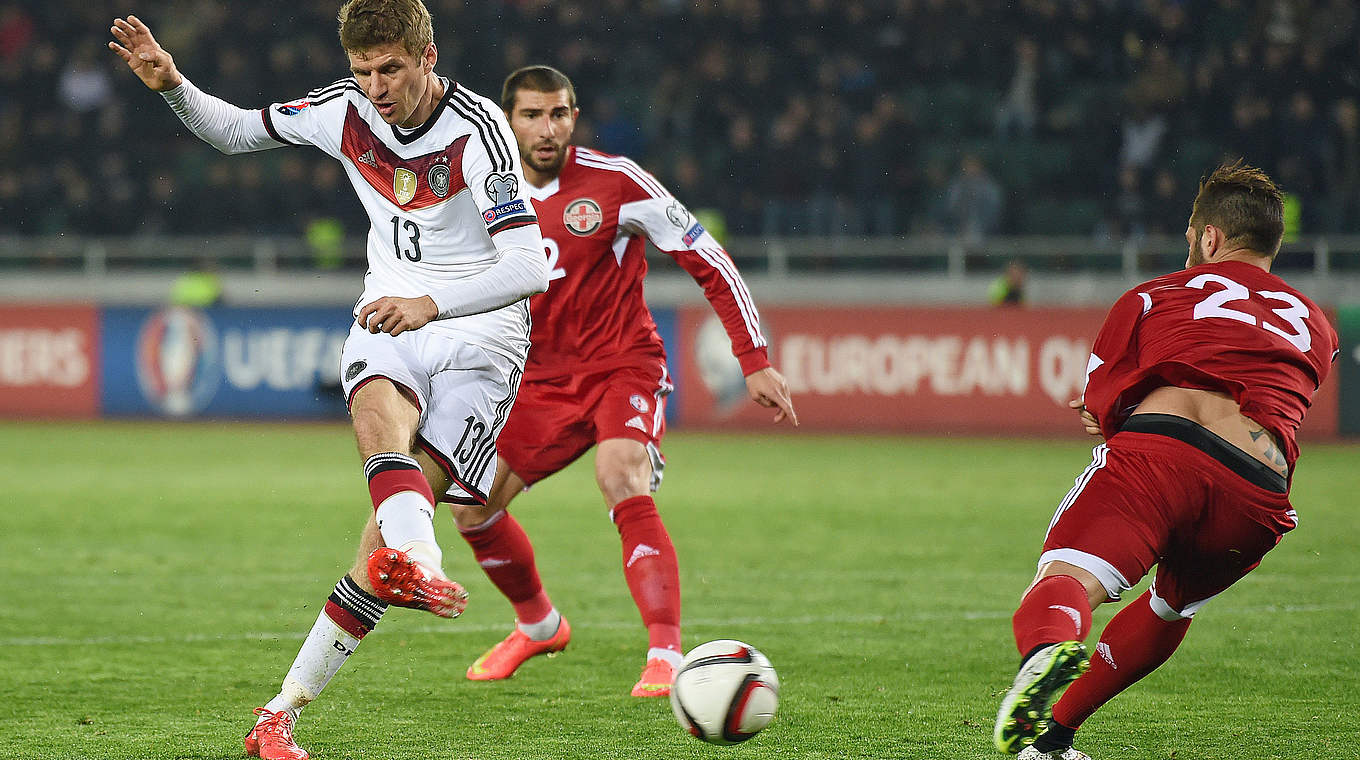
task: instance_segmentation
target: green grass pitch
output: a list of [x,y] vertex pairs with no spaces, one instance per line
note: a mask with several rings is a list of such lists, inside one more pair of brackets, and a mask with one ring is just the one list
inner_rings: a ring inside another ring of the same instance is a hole
[[[575,639],[561,657],[532,660],[507,683],[473,683],[462,678],[469,661],[510,630],[511,610],[473,563],[445,513],[437,520],[448,572],[468,586],[472,605],[458,621],[394,608],[298,724],[298,740],[317,760],[599,758],[1001,758],[989,747],[993,711],[1016,666],[1008,616],[1027,583],[1052,510],[1090,458],[1087,441],[817,436],[721,436],[675,433],[666,440],[669,467],[658,499],[681,556],[687,647],[718,637],[744,639],[769,655],[784,682],[779,716],[768,730],[737,748],[704,746],[680,732],[665,701],[629,698],[646,640],[622,578],[617,537],[583,461],[522,496],[514,510],[535,541],[544,584],[575,627]],[[353,557],[355,535],[370,506],[348,429],[331,425],[2,423],[0,427],[0,474],[6,518],[0,564],[0,758],[239,758],[253,708],[272,696],[327,594]],[[1206,607],[1173,660],[1090,719],[1078,745],[1097,759],[1360,757],[1357,599],[1360,595],[1355,445],[1306,445],[1293,496],[1302,524],[1253,574]],[[1115,612],[1109,604],[1097,613],[1097,629]]]

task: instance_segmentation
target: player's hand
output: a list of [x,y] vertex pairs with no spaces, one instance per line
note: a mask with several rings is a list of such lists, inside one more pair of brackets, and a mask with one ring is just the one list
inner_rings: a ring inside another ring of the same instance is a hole
[[750,398],[761,406],[778,409],[774,416],[775,424],[789,419],[795,427],[799,424],[790,396],[787,383],[784,377],[771,366],[749,374],[745,379]]
[[1079,410],[1081,421],[1085,430],[1088,434],[1100,437],[1101,433],[1098,422],[1094,416],[1085,406],[1083,398],[1078,398],[1069,401],[1069,407],[1073,409]]
[[415,330],[427,324],[438,316],[438,307],[428,295],[415,298],[383,297],[364,306],[357,318],[359,324],[373,334],[385,332],[394,336],[408,330]]
[[161,92],[172,89],[182,84],[183,79],[174,64],[172,56],[157,43],[148,27],[137,17],[130,15],[125,19],[115,18],[111,30],[116,42],[109,42],[108,47],[125,61],[129,67],[150,90]]

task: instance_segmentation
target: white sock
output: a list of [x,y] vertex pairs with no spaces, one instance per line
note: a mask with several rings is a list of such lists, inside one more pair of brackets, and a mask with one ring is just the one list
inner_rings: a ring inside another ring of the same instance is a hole
[[442,570],[442,550],[436,544],[417,540],[396,547],[418,563],[434,573],[438,577],[446,577]]
[[516,622],[517,627],[534,641],[544,641],[553,637],[559,628],[561,615],[554,607],[543,620],[532,623]]
[[291,711],[295,718],[304,706],[314,700],[357,647],[361,641],[338,626],[322,611],[301,647],[282,685],[281,692],[265,705],[265,709],[274,712],[286,710]]
[[414,491],[402,491],[390,496],[379,505],[376,511],[376,520],[385,545],[405,551],[402,547],[417,542],[426,543],[437,548],[437,544],[432,523],[434,508],[422,495]]
[[647,660],[658,659],[664,660],[677,669],[679,668],[683,659],[683,655],[679,652],[670,649],[653,647],[648,649],[647,656]]

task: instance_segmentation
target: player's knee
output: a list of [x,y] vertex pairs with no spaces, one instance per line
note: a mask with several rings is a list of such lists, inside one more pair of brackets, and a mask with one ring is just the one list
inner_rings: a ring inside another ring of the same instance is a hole
[[503,511],[503,507],[498,507],[491,503],[483,505],[475,504],[460,504],[452,504],[453,514],[456,526],[461,532],[473,532],[483,527],[494,517]]
[[598,486],[608,502],[612,504],[636,496],[648,494],[650,478],[650,464],[644,460],[640,463],[615,460],[608,463],[598,463],[596,471],[596,478]]

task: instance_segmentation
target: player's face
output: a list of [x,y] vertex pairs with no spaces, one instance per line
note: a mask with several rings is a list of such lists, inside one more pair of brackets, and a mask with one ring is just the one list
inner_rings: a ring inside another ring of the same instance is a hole
[[516,92],[514,104],[509,115],[509,122],[517,141],[525,169],[556,177],[563,165],[579,111],[571,106],[569,95],[565,89],[550,93],[521,89]]
[[387,43],[365,50],[348,52],[352,74],[386,123],[409,127],[419,126],[429,114],[418,113],[431,83],[427,75],[433,67],[435,53],[432,43],[421,56],[413,56],[399,43]]

